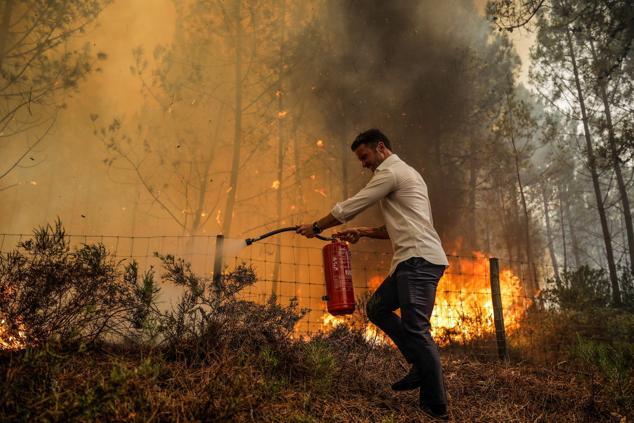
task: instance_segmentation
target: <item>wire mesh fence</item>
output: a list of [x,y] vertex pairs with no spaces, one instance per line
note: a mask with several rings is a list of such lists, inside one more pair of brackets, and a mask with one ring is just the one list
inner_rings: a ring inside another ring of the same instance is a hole
[[[368,337],[381,342],[389,342],[365,319],[365,304],[373,291],[382,283],[390,267],[392,253],[384,248],[386,244],[365,243],[352,246],[352,276],[357,304],[357,310],[352,317],[333,317],[327,311],[326,302],[323,298],[326,293],[322,253],[324,242],[288,236],[257,242],[247,248],[243,240],[224,239],[222,251],[216,251],[217,236],[114,236],[66,235],[71,248],[83,244],[102,243],[114,257],[123,262],[136,260],[140,269],[154,268],[161,275],[161,264],[155,253],[176,255],[189,262],[197,275],[212,279],[215,259],[220,254],[225,272],[243,263],[252,266],[258,278],[257,283],[243,290],[241,298],[264,304],[274,294],[279,303],[286,304],[296,298],[300,308],[307,309],[307,313],[297,326],[297,334],[310,336],[322,331],[326,331],[343,322],[362,326]],[[480,255],[467,257],[449,255],[450,264],[438,285],[435,308],[432,318],[433,335],[440,346],[485,357],[497,357],[501,351],[496,334],[494,303],[491,292],[491,275],[488,256]],[[535,299],[526,286],[531,277],[546,278],[550,269],[531,269],[524,263],[499,261],[500,309],[506,335],[530,345],[530,336],[516,336],[522,330],[521,321],[528,309],[535,304]],[[167,308],[178,302],[181,292],[179,287],[163,283],[159,306]],[[31,236],[27,234],[0,234],[0,252],[6,253]]]

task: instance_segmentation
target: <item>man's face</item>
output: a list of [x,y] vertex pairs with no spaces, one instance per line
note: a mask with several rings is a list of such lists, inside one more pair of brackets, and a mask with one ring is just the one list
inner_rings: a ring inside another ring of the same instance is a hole
[[376,169],[382,162],[385,158],[385,147],[382,142],[379,142],[376,147],[371,147],[366,144],[362,144],[357,147],[354,151],[357,156],[363,167],[369,169],[374,172]]

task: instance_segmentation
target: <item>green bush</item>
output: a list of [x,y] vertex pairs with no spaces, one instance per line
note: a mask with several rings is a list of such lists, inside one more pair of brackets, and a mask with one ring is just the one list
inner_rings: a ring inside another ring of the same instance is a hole
[[548,289],[544,291],[544,298],[559,307],[567,309],[579,310],[583,310],[589,307],[607,307],[610,303],[610,282],[604,269],[593,269],[587,266],[582,266],[575,270],[569,271],[564,271],[559,278],[549,279],[547,282]]
[[[588,266],[582,266],[575,270],[565,271],[557,278],[548,279],[546,283],[547,288],[542,294],[544,299],[560,308],[580,310],[584,310],[588,308],[607,307],[612,307],[611,284],[607,272],[603,269],[595,269]],[[634,279],[629,268],[622,268],[619,273],[619,285],[622,303],[621,307],[634,312]]]

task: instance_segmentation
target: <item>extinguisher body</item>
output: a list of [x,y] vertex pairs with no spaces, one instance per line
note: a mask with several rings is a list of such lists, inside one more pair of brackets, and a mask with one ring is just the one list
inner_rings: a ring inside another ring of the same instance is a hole
[[327,308],[329,313],[333,315],[342,315],[354,313],[355,308],[355,302],[351,268],[350,251],[346,243],[338,240],[334,240],[329,244],[323,247],[324,272],[327,292]]

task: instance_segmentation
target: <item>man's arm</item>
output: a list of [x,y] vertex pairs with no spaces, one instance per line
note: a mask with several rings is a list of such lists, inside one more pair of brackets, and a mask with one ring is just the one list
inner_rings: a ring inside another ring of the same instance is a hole
[[[365,187],[352,197],[342,202],[336,204],[330,213],[322,218],[315,222],[320,229],[324,230],[346,222],[368,207],[377,202],[389,194],[393,189],[395,185],[395,178],[392,172],[388,168],[375,173],[372,178]],[[316,234],[312,227],[312,224],[304,224],[299,226],[296,232],[310,238],[314,237]]]
[[[330,212],[329,214],[315,222],[319,228],[323,231],[324,230],[341,224],[341,222],[334,217]],[[312,224],[305,224],[299,226],[296,232],[309,238],[313,238],[316,234],[313,229]]]
[[385,225],[378,227],[364,227],[348,228],[338,232],[334,234],[334,237],[347,241],[354,244],[362,237],[365,237],[377,239],[389,239],[389,235],[386,229]]
[[355,229],[359,229],[361,237],[365,237],[377,239],[388,239],[390,238],[385,225],[378,227],[370,227],[352,228]]

